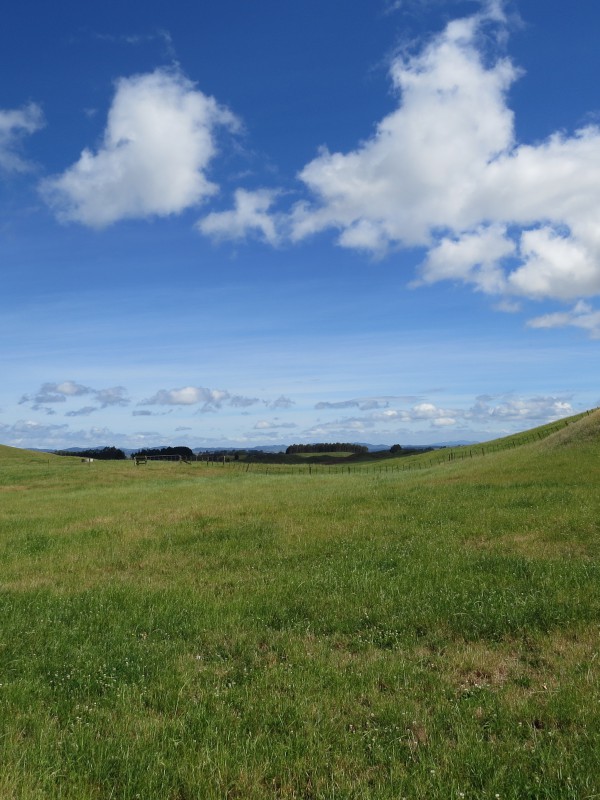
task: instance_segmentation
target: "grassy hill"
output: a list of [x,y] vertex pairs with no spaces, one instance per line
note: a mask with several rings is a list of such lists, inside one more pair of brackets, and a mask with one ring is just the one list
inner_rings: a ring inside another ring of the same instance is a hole
[[587,798],[600,794],[600,412],[483,445],[414,457],[414,469],[396,470],[297,472],[272,467],[268,474],[233,465],[94,462],[0,448],[0,798],[45,800],[267,798]]
[[0,464],[17,461],[22,462],[26,461],[31,462],[37,462],[46,461],[50,458],[54,457],[42,452],[25,450],[0,444]]

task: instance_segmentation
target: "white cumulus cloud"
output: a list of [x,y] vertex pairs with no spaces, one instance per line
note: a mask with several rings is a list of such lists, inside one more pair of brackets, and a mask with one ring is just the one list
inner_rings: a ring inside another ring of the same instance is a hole
[[78,222],[100,229],[125,218],[142,218],[175,214],[199,203],[216,192],[217,186],[206,177],[206,170],[216,151],[215,133],[218,126],[234,129],[239,125],[233,114],[196,88],[193,83],[178,71],[160,69],[151,73],[118,79],[101,146],[94,152],[86,148],[76,163],[60,175],[47,179],[42,185],[42,192],[61,220]]
[[315,197],[316,202],[297,206],[293,218],[293,236],[298,239],[329,227],[340,229],[340,245],[374,251],[385,251],[393,244],[430,246],[434,229],[444,228],[462,232],[482,223],[475,196],[480,190],[481,176],[489,165],[513,145],[513,116],[505,101],[506,92],[519,73],[509,60],[501,59],[488,68],[484,63],[477,47],[479,31],[486,16],[477,15],[467,19],[454,21],[418,55],[394,60],[391,67],[391,78],[399,99],[399,107],[379,123],[373,136],[351,153],[331,153],[325,149],[301,171],[300,177]]
[[444,279],[457,280],[473,284],[482,291],[492,294],[505,292],[507,288],[505,275],[500,265],[501,261],[515,252],[515,245],[507,236],[505,227],[491,225],[472,232],[463,233],[454,239],[445,238],[430,249],[421,271],[422,283],[430,284]]
[[201,405],[201,411],[207,412],[219,409],[224,405],[234,408],[245,408],[259,403],[260,399],[236,394],[232,395],[229,391],[220,389],[212,389],[205,387],[187,386],[168,390],[162,389],[151,397],[142,401],[137,405],[184,406]]
[[230,397],[228,391],[201,387],[188,386],[179,389],[161,390],[149,399],[142,401],[141,405],[178,405],[187,406],[201,404],[201,403],[213,406],[220,406],[222,402]]
[[212,212],[198,222],[197,227],[203,233],[216,239],[242,239],[250,235],[257,235],[265,241],[272,245],[278,244],[280,237],[274,218],[269,214],[269,210],[277,195],[276,191],[264,189],[253,191],[242,189],[237,189],[234,194],[234,210],[219,212]]
[[534,144],[517,141],[508,93],[522,71],[492,44],[507,37],[503,0],[487,0],[478,14],[452,21],[417,53],[397,55],[391,62],[390,75],[397,99],[396,108],[378,122],[372,135],[348,152],[332,152],[325,147],[298,174],[309,196],[286,213],[271,213],[272,194],[237,191],[234,210],[209,216],[199,225],[204,232],[239,237],[253,229],[272,243],[286,236],[295,242],[324,230],[336,230],[338,245],[382,255],[404,247],[420,247],[426,251],[415,284],[431,284],[443,280],[463,282],[501,298],[501,308],[516,311],[518,298],[567,302],[600,294],[600,127],[591,124],[572,132],[549,132],[548,138]]
[[[596,210],[600,202],[600,130],[592,125],[571,135],[555,134],[539,145],[520,145],[514,141],[513,115],[506,102],[506,92],[519,73],[506,58],[487,66],[478,48],[478,33],[486,15],[480,15],[450,24],[419,57],[394,62],[391,75],[401,94],[401,106],[381,123],[374,138],[350,155],[324,155],[307,166],[301,176],[321,198],[321,207],[305,207],[297,212],[297,235],[325,223],[341,227],[340,244],[377,250],[399,244],[423,244],[429,251],[420,274],[426,283],[448,278],[473,284],[485,292],[564,300],[600,292],[600,225]],[[361,203],[356,188],[367,183],[377,191],[368,207]],[[439,238],[438,229],[449,229],[453,234]],[[362,235],[366,225],[374,245]]]

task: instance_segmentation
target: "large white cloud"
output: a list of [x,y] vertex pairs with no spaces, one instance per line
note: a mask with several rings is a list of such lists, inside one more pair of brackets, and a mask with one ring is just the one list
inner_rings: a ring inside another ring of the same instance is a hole
[[482,171],[513,144],[513,117],[505,102],[505,94],[518,73],[508,60],[501,59],[489,68],[484,65],[476,45],[482,16],[455,21],[418,56],[394,59],[391,69],[391,78],[400,98],[399,108],[379,122],[373,137],[349,154],[323,152],[300,172],[300,178],[316,197],[317,203],[298,205],[293,220],[293,236],[298,239],[328,227],[340,228],[340,245],[375,251],[386,250],[391,244],[430,245],[432,231],[438,228],[462,230],[480,222],[479,210],[473,207],[473,194],[478,191]]
[[380,252],[399,246],[421,245],[429,249],[420,272],[424,283],[447,279],[468,282],[489,293],[564,300],[600,293],[600,129],[590,125],[571,136],[556,134],[536,146],[515,143],[513,117],[507,103],[507,91],[520,73],[510,61],[501,57],[489,66],[481,52],[482,25],[499,18],[497,3],[490,12],[453,22],[417,56],[395,59],[390,73],[400,98],[399,107],[378,125],[373,137],[349,154],[323,152],[303,169],[299,176],[315,196],[315,201],[297,206],[292,217],[294,239],[299,239],[325,228],[337,228],[340,245]]
[[7,172],[21,172],[29,170],[31,164],[20,155],[18,150],[21,139],[25,135],[33,133],[43,127],[44,121],[42,110],[37,104],[31,103],[21,109],[5,110],[0,109],[0,170]]
[[122,219],[172,215],[197,204],[213,194],[217,188],[206,176],[206,169],[216,152],[215,133],[218,125],[234,129],[239,125],[233,114],[197,89],[187,78],[177,71],[157,70],[152,73],[119,79],[102,142],[97,152],[85,149],[77,162],[62,174],[48,179],[42,185],[42,193],[62,220],[79,222],[99,229]]
[[[417,54],[396,56],[389,71],[398,100],[397,108],[378,123],[372,136],[348,153],[332,152],[325,148],[298,173],[310,199],[298,203],[287,215],[273,214],[272,221],[295,242],[326,229],[337,230],[339,245],[380,255],[404,247],[422,247],[426,250],[417,282],[430,284],[442,280],[460,281],[505,298],[506,308],[510,297],[567,301],[600,294],[600,128],[593,124],[571,133],[553,133],[544,141],[534,144],[516,142],[513,113],[509,106],[508,93],[521,71],[508,58],[490,52],[506,32],[501,0],[489,0],[481,13],[451,22]],[[222,235],[241,236],[245,218],[237,211],[210,216],[210,225]],[[269,209],[263,205],[259,224],[266,230]]]

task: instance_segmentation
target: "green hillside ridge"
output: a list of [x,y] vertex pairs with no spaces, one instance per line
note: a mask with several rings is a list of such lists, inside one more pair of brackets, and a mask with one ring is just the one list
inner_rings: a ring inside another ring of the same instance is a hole
[[600,410],[597,409],[579,418],[569,419],[569,423],[576,422],[576,424],[571,424],[556,432],[544,442],[544,449],[550,449],[561,448],[567,446],[578,446],[584,444],[595,444],[600,442]]
[[5,460],[22,460],[26,459],[32,461],[46,461],[50,458],[56,458],[53,455],[36,451],[18,448],[0,444],[0,459]]

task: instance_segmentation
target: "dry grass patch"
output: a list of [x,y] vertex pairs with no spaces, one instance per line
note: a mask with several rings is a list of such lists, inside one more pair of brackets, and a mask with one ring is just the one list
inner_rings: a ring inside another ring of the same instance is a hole
[[87,532],[91,529],[104,529],[110,532],[115,531],[115,522],[117,518],[114,516],[99,516],[75,521],[69,523],[63,527],[61,532],[68,535]]
[[600,629],[595,625],[577,632],[557,631],[547,636],[521,641],[506,641],[494,645],[484,642],[465,642],[448,647],[441,655],[437,656],[439,669],[446,674],[447,679],[458,695],[468,694],[475,690],[486,690],[503,694],[506,701],[518,703],[533,696],[556,691],[567,683],[572,684],[574,678],[587,684],[600,687]]
[[590,560],[595,558],[598,547],[595,541],[584,542],[568,538],[558,538],[553,531],[530,530],[517,533],[512,532],[466,540],[466,545],[475,549],[492,552],[501,552],[512,555],[518,555],[526,558],[545,561],[556,559],[577,559]]
[[440,668],[446,672],[451,683],[458,694],[463,694],[474,689],[498,689],[504,686],[509,680],[514,680],[520,673],[520,663],[518,653],[510,647],[504,646],[493,647],[484,642],[469,642],[448,648],[441,657],[445,663]]

